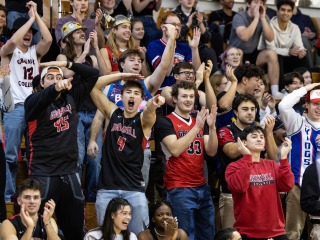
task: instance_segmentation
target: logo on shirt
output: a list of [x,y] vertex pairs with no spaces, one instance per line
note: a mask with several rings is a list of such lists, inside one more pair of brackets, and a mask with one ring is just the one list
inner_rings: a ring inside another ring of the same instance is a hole
[[62,107],[59,109],[52,111],[50,115],[50,120],[51,120],[62,117],[66,112],[69,112],[70,114],[72,113],[72,109],[71,104],[69,104],[64,107]]
[[267,174],[262,174],[250,175],[250,185],[255,186],[269,185],[274,183],[274,177],[270,174],[272,173],[265,173]]
[[122,126],[122,123],[114,123],[112,128],[111,131],[114,132],[112,131],[117,131],[121,132],[125,134],[127,134],[135,138],[136,138],[135,131],[136,130],[129,126]]

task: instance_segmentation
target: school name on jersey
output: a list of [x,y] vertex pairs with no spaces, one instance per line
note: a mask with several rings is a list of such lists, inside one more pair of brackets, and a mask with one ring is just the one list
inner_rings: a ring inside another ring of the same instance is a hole
[[17,60],[17,64],[30,64],[35,65],[35,59],[29,59],[21,58]]
[[71,104],[69,104],[64,107],[62,107],[59,109],[52,111],[50,115],[50,120],[56,119],[62,117],[64,113],[65,114],[67,112],[72,113],[72,109]]
[[[180,138],[186,135],[189,131],[187,130],[178,130],[178,137]],[[201,132],[199,132],[196,136],[196,138],[203,138],[203,136]]]
[[250,185],[256,186],[260,186],[269,184],[273,184],[274,182],[274,177],[270,174],[272,173],[268,173],[264,174],[260,174],[250,175]]
[[136,138],[135,131],[136,130],[129,126],[123,126],[122,123],[114,123],[112,128],[111,131],[117,131],[121,132],[125,134],[127,134],[135,138]]

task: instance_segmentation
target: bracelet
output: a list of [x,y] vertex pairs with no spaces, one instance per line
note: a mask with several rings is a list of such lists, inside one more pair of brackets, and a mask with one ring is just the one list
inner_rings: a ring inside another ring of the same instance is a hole
[[44,229],[45,228],[50,224],[51,224],[51,221],[50,219],[48,223],[44,225]]

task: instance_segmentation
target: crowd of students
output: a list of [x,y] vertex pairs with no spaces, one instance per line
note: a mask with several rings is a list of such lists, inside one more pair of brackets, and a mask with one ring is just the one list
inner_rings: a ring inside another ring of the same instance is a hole
[[[5,35],[0,49],[5,147],[1,147],[1,220],[0,235],[2,239],[140,239],[202,239],[252,239],[300,240],[307,218],[313,223],[312,239],[320,239],[320,159],[320,94],[319,83],[312,83],[310,71],[313,66],[306,42],[315,37],[310,28],[301,33],[301,26],[290,21],[295,14],[302,14],[292,0],[277,0],[273,19],[269,19],[265,1],[246,0],[247,9],[236,13],[232,11],[233,1],[221,0],[223,9],[214,11],[207,20],[205,15],[197,11],[195,0],[180,0],[177,8],[166,11],[159,16],[160,29],[153,20],[152,11],[161,9],[162,0],[95,0],[95,12],[88,15],[88,0],[71,0],[72,15],[57,20],[55,36],[61,52],[50,62],[41,61],[52,43],[52,36],[40,16],[37,4],[32,1],[25,1],[24,11],[28,15],[14,19],[10,31],[5,28],[6,7],[0,5],[0,30]],[[26,138],[28,172],[29,178],[16,187],[18,154],[23,134]],[[85,202],[95,202],[98,228],[88,231],[84,228]],[[153,204],[153,196],[146,195],[147,186],[152,187],[155,174],[160,176],[160,202]],[[14,200],[14,195],[20,207],[20,213],[6,220],[5,202]],[[210,187],[208,174],[217,172],[220,180]],[[213,188],[219,190],[216,210],[213,199]],[[159,172],[149,167],[155,162],[161,165]],[[34,36],[38,32],[41,36],[34,44]],[[225,43],[221,53],[217,45]],[[84,164],[86,171],[82,178]]]

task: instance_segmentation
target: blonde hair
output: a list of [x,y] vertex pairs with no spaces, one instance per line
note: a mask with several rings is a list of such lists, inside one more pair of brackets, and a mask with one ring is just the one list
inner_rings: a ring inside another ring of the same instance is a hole
[[[111,50],[113,54],[116,58],[119,58],[121,54],[119,53],[120,51],[119,46],[117,45],[115,36],[113,32],[110,32],[110,33],[107,40],[107,44]],[[131,35],[127,44],[127,49],[131,48],[130,49],[135,47],[134,39]],[[119,26],[114,27],[117,29],[118,27]]]

